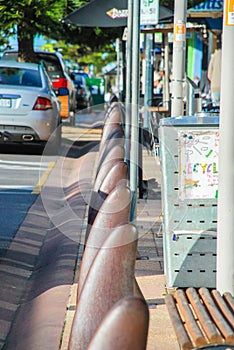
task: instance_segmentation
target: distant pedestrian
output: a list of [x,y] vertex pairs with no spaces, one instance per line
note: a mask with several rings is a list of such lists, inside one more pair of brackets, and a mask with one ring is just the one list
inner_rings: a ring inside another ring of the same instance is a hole
[[154,77],[153,90],[154,94],[161,94],[163,91],[163,86],[161,76],[158,72],[154,72]]
[[211,56],[211,57],[208,68],[207,77],[209,79],[210,83],[210,89],[212,102],[213,106],[219,106],[220,104],[220,99],[221,79],[221,69],[222,53],[221,48],[219,48],[215,50],[215,51]]
[[196,75],[195,75],[193,80],[195,84],[196,84],[199,89],[200,87],[200,78]]

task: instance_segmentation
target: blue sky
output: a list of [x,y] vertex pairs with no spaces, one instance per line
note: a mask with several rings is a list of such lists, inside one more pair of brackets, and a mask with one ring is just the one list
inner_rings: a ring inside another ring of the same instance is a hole
[[[41,46],[42,46],[48,42],[48,40],[45,40],[43,36],[39,36],[39,35],[35,37],[34,42],[34,49],[38,49],[37,50],[41,48]],[[12,36],[9,41],[10,41],[10,45],[12,46],[12,49],[18,49],[17,39],[16,36]]]

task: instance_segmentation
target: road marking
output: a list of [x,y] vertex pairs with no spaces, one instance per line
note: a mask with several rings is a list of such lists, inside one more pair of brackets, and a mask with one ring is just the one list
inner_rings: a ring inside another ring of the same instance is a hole
[[42,165],[42,163],[45,167],[47,164],[47,162],[36,162],[32,161],[34,162],[22,161],[18,161],[12,160],[14,161],[5,160],[1,160],[0,158],[0,165],[1,163],[6,164],[18,164],[23,165],[21,164],[33,165],[37,164]]
[[[10,169],[14,170],[13,169],[21,171],[29,170],[30,171],[40,170],[43,168],[41,167],[33,167],[17,166],[18,165],[14,166],[4,165],[0,165],[0,168],[3,169],[10,170],[8,169],[12,170]],[[44,167],[45,169],[47,168],[45,167]]]
[[32,192],[32,194],[39,194],[41,191],[41,189],[45,183],[47,179],[55,164],[55,162],[49,162],[47,169],[45,171],[37,184],[34,188]]
[[18,161],[14,161],[0,160],[0,168],[3,169],[14,169],[26,171],[24,170],[32,170],[32,171],[44,168],[45,169],[47,168],[47,164],[49,163],[43,162],[32,162]]
[[[0,188],[0,194],[18,194],[16,193],[24,194],[24,191],[26,195],[27,194],[32,191],[34,187],[33,186],[21,185],[1,185]],[[18,190],[19,192],[15,191]]]

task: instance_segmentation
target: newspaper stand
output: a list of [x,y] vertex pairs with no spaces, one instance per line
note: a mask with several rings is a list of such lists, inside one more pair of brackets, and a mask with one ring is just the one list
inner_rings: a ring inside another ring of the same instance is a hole
[[163,233],[164,261],[164,267],[167,280],[167,287],[200,287],[215,288],[216,282],[216,253],[217,231],[217,207],[218,185],[218,156],[219,134],[219,115],[204,115],[160,119],[160,158],[162,174]]

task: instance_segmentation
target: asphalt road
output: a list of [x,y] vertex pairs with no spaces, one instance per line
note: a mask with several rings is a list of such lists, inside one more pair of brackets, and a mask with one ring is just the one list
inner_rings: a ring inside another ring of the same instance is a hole
[[[34,147],[0,145],[0,256],[3,255],[5,250],[16,233],[28,211],[40,192],[40,187],[46,179],[49,173],[53,167],[58,157],[54,156],[45,156],[40,148]],[[90,128],[97,129],[102,123],[104,112],[94,112],[88,114],[82,113],[82,111],[76,115],[74,127],[67,126],[64,122],[63,133],[63,144],[72,143],[78,139],[77,147],[73,147],[73,152],[77,153],[76,157],[88,152],[90,141],[93,141],[93,135],[91,138]]]
[[24,147],[12,147],[1,145],[0,150],[0,257],[8,245],[11,239],[16,233],[18,228],[32,204],[35,200],[39,192],[35,191],[42,175],[44,174],[50,165],[55,163],[55,159],[51,157],[42,157],[41,151],[36,147],[32,147],[29,151]]
[[103,109],[98,110],[92,109],[94,110],[90,113],[86,113],[86,110],[80,111],[76,114],[75,122],[75,126],[77,127],[94,129],[95,128],[99,128],[103,123],[104,115],[105,113]]

